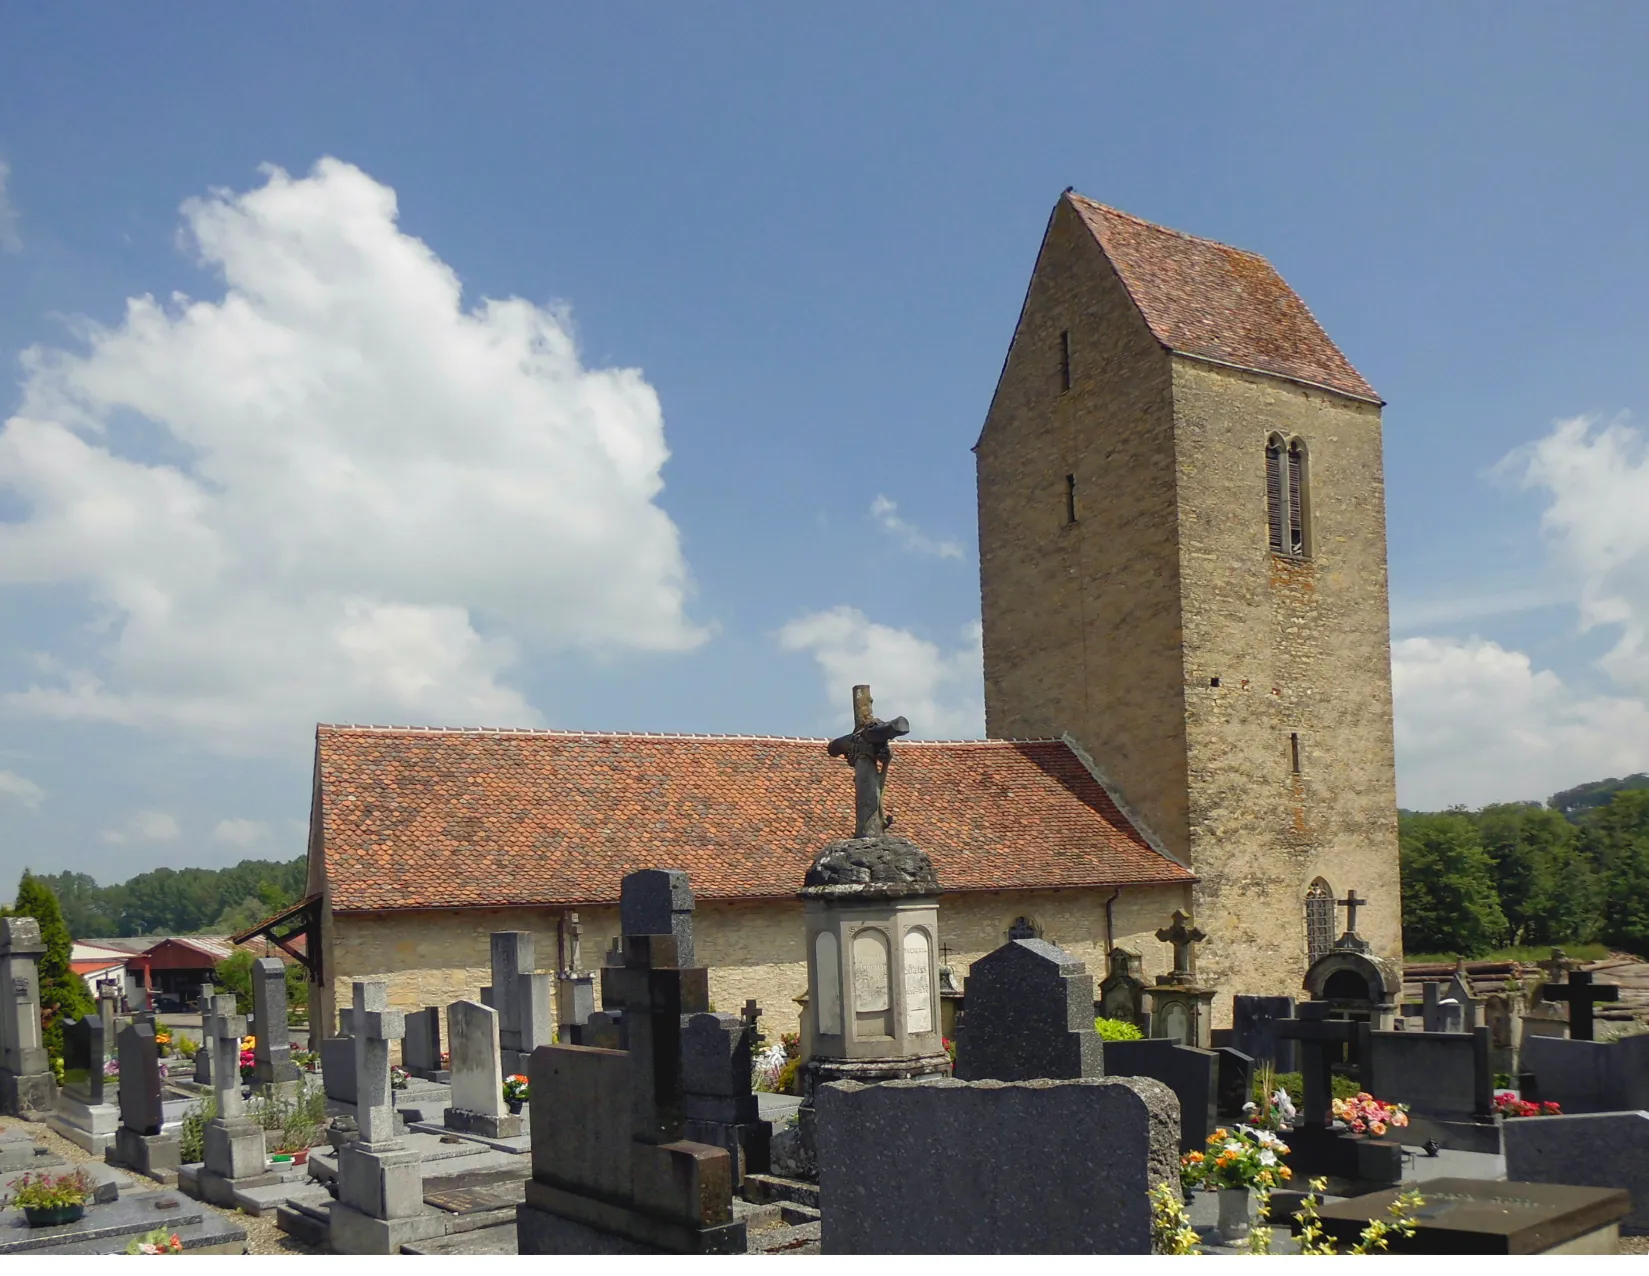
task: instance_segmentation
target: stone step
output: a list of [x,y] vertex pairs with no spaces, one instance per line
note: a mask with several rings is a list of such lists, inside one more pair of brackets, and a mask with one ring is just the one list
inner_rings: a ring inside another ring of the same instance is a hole
[[403,1244],[401,1251],[404,1255],[518,1255],[516,1226],[512,1217],[505,1225],[491,1226],[483,1229]]
[[409,1131],[438,1137],[453,1136],[497,1150],[518,1153],[530,1153],[531,1147],[530,1132],[510,1138],[495,1139],[470,1132],[452,1131],[435,1121],[423,1121],[410,1124]]
[[734,1197],[732,1201],[732,1216],[735,1221],[744,1221],[748,1233],[778,1227],[784,1224],[779,1205],[775,1203],[755,1204]]
[[279,1230],[309,1245],[321,1246],[327,1241],[330,1231],[330,1214],[302,1204],[280,1204],[275,1211],[276,1225]]
[[793,1253],[820,1253],[822,1223],[817,1220],[797,1225],[766,1229],[750,1234],[750,1252],[768,1254]]
[[234,1195],[234,1201],[237,1208],[255,1217],[271,1212],[281,1205],[293,1200],[317,1202],[330,1201],[330,1195],[324,1186],[312,1181],[308,1183],[280,1183],[237,1190]]
[[742,1191],[744,1198],[752,1203],[787,1202],[808,1206],[815,1209],[821,1208],[819,1189],[817,1184],[772,1175],[756,1174],[746,1174]]

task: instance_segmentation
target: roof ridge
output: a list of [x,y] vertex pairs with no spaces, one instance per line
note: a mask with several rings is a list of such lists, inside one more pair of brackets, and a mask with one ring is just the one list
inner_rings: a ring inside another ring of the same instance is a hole
[[[721,733],[609,730],[585,730],[566,728],[470,727],[398,725],[323,722],[315,724],[317,731],[366,732],[381,734],[538,736],[568,738],[678,739],[692,740],[792,742],[801,743],[828,743],[831,737],[760,734],[756,733]],[[1015,744],[1065,744],[1062,739],[1054,737],[965,738],[901,739],[900,747],[943,745],[966,745],[999,746]]]
[[1195,243],[1205,244],[1271,264],[1264,255],[1248,249],[1204,236],[1196,235],[1146,219],[1072,191],[1071,197],[1105,213],[1153,230]]

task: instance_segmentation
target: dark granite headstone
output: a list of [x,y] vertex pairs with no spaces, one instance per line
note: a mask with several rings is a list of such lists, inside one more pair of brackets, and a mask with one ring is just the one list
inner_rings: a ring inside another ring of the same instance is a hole
[[988,1080],[1077,1079],[1104,1075],[1102,1042],[1093,1027],[1093,980],[1080,960],[1041,939],[1015,939],[974,962],[965,981],[966,1018],[957,1043],[955,1076],[963,1081]]
[[[1585,1238],[1606,1241],[1606,1230],[1626,1219],[1630,1210],[1628,1194],[1625,1190],[1443,1177],[1415,1185],[1423,1198],[1413,1237],[1388,1234],[1388,1251],[1394,1254],[1531,1254],[1552,1252],[1560,1246],[1573,1246],[1576,1253],[1616,1252],[1608,1248],[1589,1248]],[[1319,1206],[1318,1213],[1328,1235],[1342,1242],[1354,1242],[1370,1221],[1388,1219],[1392,1203],[1405,1186]]]
[[81,1019],[67,1021],[64,1026],[64,1092],[71,1098],[88,1105],[104,1104],[104,1074],[105,1054],[103,1023],[98,1015],[89,1015]]
[[1105,1075],[1116,1077],[1148,1077],[1160,1081],[1174,1091],[1180,1106],[1180,1152],[1204,1149],[1208,1137],[1218,1125],[1218,1056],[1213,1052],[1185,1046],[1166,1039],[1148,1039],[1137,1041],[1107,1041],[1103,1046]]
[[706,1013],[691,1016],[683,1028],[681,1040],[684,1125],[686,1139],[725,1148],[732,1159],[734,1186],[740,1186],[746,1173],[767,1173],[770,1164],[771,1124],[760,1118],[757,1099],[752,1090],[751,1026],[737,1015]]
[[642,870],[625,876],[621,885],[621,930],[624,935],[674,935],[676,942],[676,959],[682,969],[695,967],[692,914],[694,902],[687,874],[679,870]]
[[1260,1064],[1271,1062],[1278,1073],[1291,1073],[1297,1071],[1295,1042],[1275,1036],[1275,1021],[1294,1018],[1295,1000],[1289,997],[1236,995],[1233,999],[1233,1023],[1231,1044]]
[[134,1023],[123,1029],[117,1037],[120,1074],[118,1095],[122,1126],[139,1134],[155,1135],[160,1133],[164,1122],[158,1048],[152,1026],[145,1023]]
[[1649,1110],[1649,1034],[1638,1034],[1610,1042],[1578,1041],[1552,1037],[1531,1037],[1525,1042],[1521,1058],[1523,1067],[1534,1075],[1539,1100],[1558,1102],[1565,1114]]
[[1493,1080],[1488,1027],[1465,1033],[1419,1032],[1369,1032],[1361,1044],[1360,1085],[1382,1101],[1407,1105],[1410,1110],[1409,1142],[1418,1143],[1431,1139],[1453,1150],[1498,1154],[1500,1150],[1499,1128],[1493,1116]]
[[1626,1189],[1631,1193],[1633,1212],[1621,1225],[1628,1234],[1649,1234],[1649,1111],[1622,1111],[1618,1112],[1514,1119],[1504,1123],[1504,1141],[1507,1179],[1514,1183],[1532,1182]]
[[328,1099],[354,1105],[357,1100],[356,1052],[354,1037],[325,1037],[320,1043],[320,1050],[323,1086]]
[[434,1006],[406,1013],[405,1035],[402,1041],[403,1066],[415,1076],[424,1077],[441,1069],[441,1009]]
[[1251,1099],[1255,1063],[1253,1059],[1243,1052],[1231,1047],[1221,1047],[1214,1051],[1217,1057],[1217,1110],[1220,1116],[1228,1120],[1238,1120],[1244,1116],[1243,1108]]

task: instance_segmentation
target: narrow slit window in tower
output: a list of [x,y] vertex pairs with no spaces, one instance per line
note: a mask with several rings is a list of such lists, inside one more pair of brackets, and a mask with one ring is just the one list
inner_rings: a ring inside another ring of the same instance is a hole
[[1060,334],[1060,364],[1061,394],[1071,389],[1071,366],[1070,343],[1068,330],[1062,330]]
[[1074,474],[1066,474],[1065,479],[1066,522],[1071,525],[1077,521],[1076,491],[1076,479]]
[[1290,760],[1291,772],[1295,775],[1301,774],[1301,747],[1299,733],[1290,733]]

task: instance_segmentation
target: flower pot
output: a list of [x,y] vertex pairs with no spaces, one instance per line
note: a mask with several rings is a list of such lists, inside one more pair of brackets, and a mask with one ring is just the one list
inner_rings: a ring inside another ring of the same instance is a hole
[[519,1115],[522,1111],[524,1104],[524,1100],[514,1099],[506,1100],[509,1112],[513,1115]]
[[60,1226],[77,1221],[83,1217],[85,1212],[84,1202],[70,1205],[39,1207],[24,1206],[23,1210],[28,1227]]
[[1238,1243],[1250,1233],[1250,1190],[1245,1187],[1232,1188],[1221,1188],[1218,1192],[1218,1217],[1217,1230],[1222,1240],[1228,1244]]
[[293,1161],[293,1156],[289,1153],[275,1153],[270,1155],[269,1159],[272,1164],[291,1164]]

